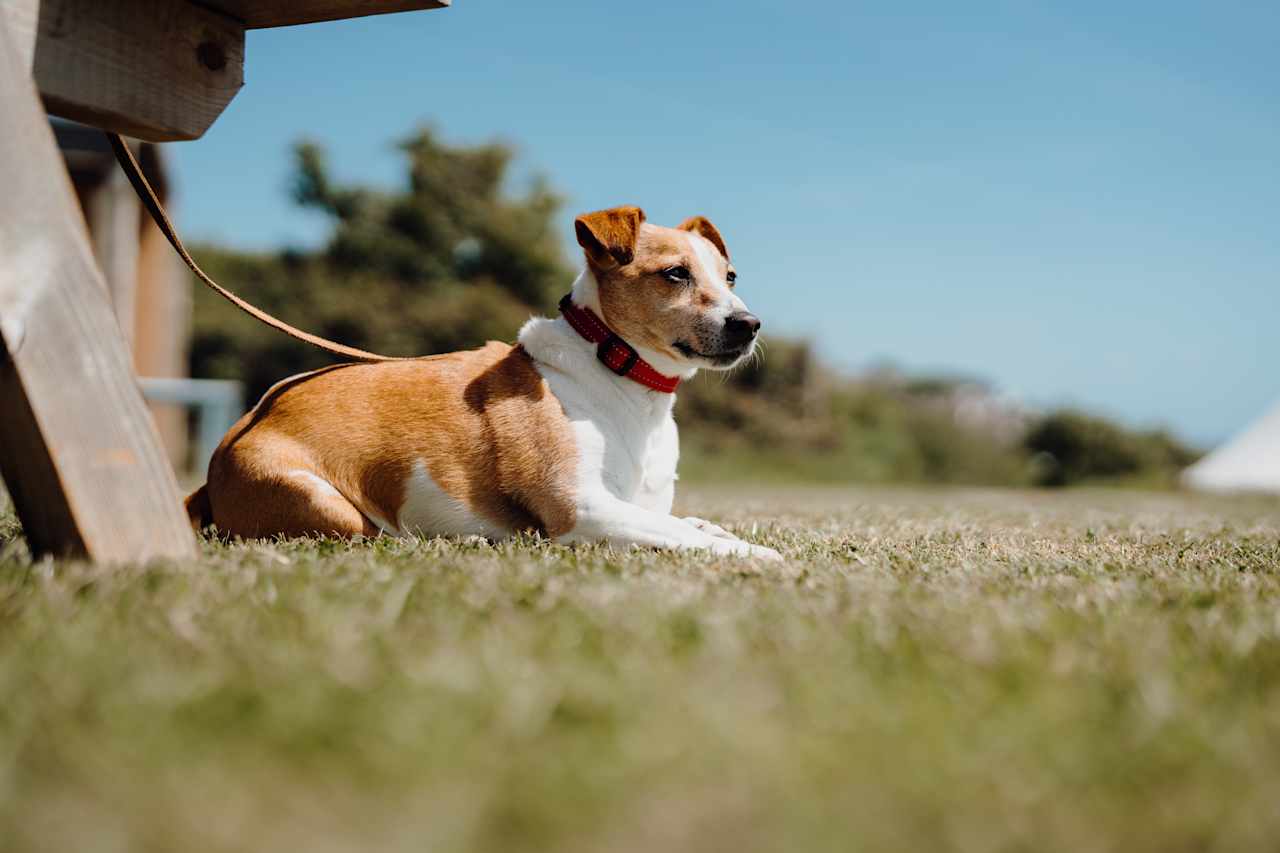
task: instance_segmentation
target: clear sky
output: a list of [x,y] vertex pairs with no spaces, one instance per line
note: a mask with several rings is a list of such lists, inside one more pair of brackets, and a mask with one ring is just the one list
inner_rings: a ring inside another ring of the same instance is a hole
[[292,206],[287,194],[290,144],[304,134],[325,144],[338,177],[388,185],[403,179],[402,163],[391,143],[425,122],[459,143],[501,138],[518,146],[520,180],[540,172],[570,198],[562,229],[569,245],[573,213],[623,203],[639,204],[660,224],[703,213],[723,230],[740,274],[740,291],[771,332],[813,337],[829,362],[853,371],[888,361],[908,370],[974,374],[1035,405],[1077,404],[1142,425],[1165,425],[1206,446],[1228,436],[1280,396],[1280,2],[1104,2],[761,2],[757,0],[649,0],[645,2],[456,0],[453,8],[249,33],[245,88],[203,139],[171,147],[178,168],[180,220],[189,236],[251,248],[318,244],[326,234],[326,221]]

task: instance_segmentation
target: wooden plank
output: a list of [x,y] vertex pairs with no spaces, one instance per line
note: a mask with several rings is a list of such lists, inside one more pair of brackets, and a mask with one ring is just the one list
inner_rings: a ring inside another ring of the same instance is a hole
[[5,26],[0,29],[0,264],[0,470],[34,552],[72,554],[108,563],[195,555],[194,540],[181,508],[177,487],[130,368],[130,361],[110,306],[102,275],[95,265],[75,197],[37,93]]
[[240,20],[249,29],[285,26],[390,13],[441,8],[451,5],[451,0],[362,0],[207,0],[206,4]]
[[184,0],[1,0],[0,20],[7,20],[24,68],[34,77],[50,113],[154,142],[200,137],[243,85],[244,28],[239,20]]

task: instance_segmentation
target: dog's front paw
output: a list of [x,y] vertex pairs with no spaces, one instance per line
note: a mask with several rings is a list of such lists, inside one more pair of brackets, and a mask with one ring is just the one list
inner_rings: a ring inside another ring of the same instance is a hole
[[783,560],[782,555],[777,551],[766,546],[751,544],[750,545],[750,555],[756,558],[773,562],[778,562]]
[[712,551],[717,554],[747,557],[770,561],[779,561],[783,559],[780,553],[770,548],[736,539],[716,539],[712,547]]
[[721,527],[703,519],[695,517],[686,517],[682,520],[693,526],[699,530],[715,537],[735,541],[741,541],[738,537]]

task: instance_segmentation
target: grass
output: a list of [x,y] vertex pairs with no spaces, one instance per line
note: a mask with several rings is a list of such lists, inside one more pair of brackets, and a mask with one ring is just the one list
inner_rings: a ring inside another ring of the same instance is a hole
[[1280,834],[1280,501],[1131,493],[807,489],[692,493],[683,505],[784,551],[781,567],[692,555],[562,548],[535,541],[502,544],[299,541],[233,546],[207,544],[198,563],[113,569],[29,560],[10,519],[0,529],[0,715],[0,850],[451,850],[662,851],[884,850],[1185,851],[1273,849]]

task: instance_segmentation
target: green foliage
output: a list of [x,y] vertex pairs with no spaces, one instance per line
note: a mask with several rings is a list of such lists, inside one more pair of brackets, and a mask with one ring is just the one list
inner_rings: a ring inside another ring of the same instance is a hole
[[925,482],[963,484],[1059,486],[1101,481],[1166,488],[1176,484],[1178,472],[1196,459],[1198,454],[1165,431],[1135,431],[1101,418],[1064,410],[1037,417],[996,400],[979,382],[942,376],[901,377],[889,372],[854,381],[821,369],[807,345],[770,340],[767,357],[727,377],[706,374],[683,387],[676,415],[682,430],[682,474],[688,478],[714,480],[742,478],[827,482]]
[[1035,456],[1039,470],[1036,479],[1041,485],[1060,486],[1099,480],[1140,480],[1147,483],[1171,484],[1180,470],[1195,461],[1197,454],[1164,431],[1132,431],[1100,418],[1072,410],[1059,410],[1041,419],[1027,434],[1023,445]]
[[808,345],[772,339],[767,342],[767,356],[727,376],[706,373],[682,388],[676,415],[682,431],[682,476],[703,479],[765,478],[783,481],[853,482],[931,482],[1011,485],[1025,482],[1029,472],[1025,452],[992,424],[965,424],[957,415],[953,397],[962,384],[944,379],[905,382],[852,381],[821,368]]
[[[293,194],[300,204],[325,212],[334,224],[326,249],[315,254],[290,251],[257,255],[206,246],[197,248],[197,258],[211,275],[297,327],[355,346],[389,354],[416,355],[471,347],[490,339],[509,339],[530,314],[550,310],[573,274],[565,264],[556,226],[561,202],[543,181],[537,181],[522,195],[512,195],[506,187],[512,151],[501,143],[459,148],[441,143],[430,130],[421,130],[399,145],[408,162],[408,185],[395,192],[337,185],[329,175],[321,149],[313,143],[299,144]],[[327,363],[329,357],[256,323],[202,287],[196,287],[192,375],[243,379],[254,399],[281,377]]]

